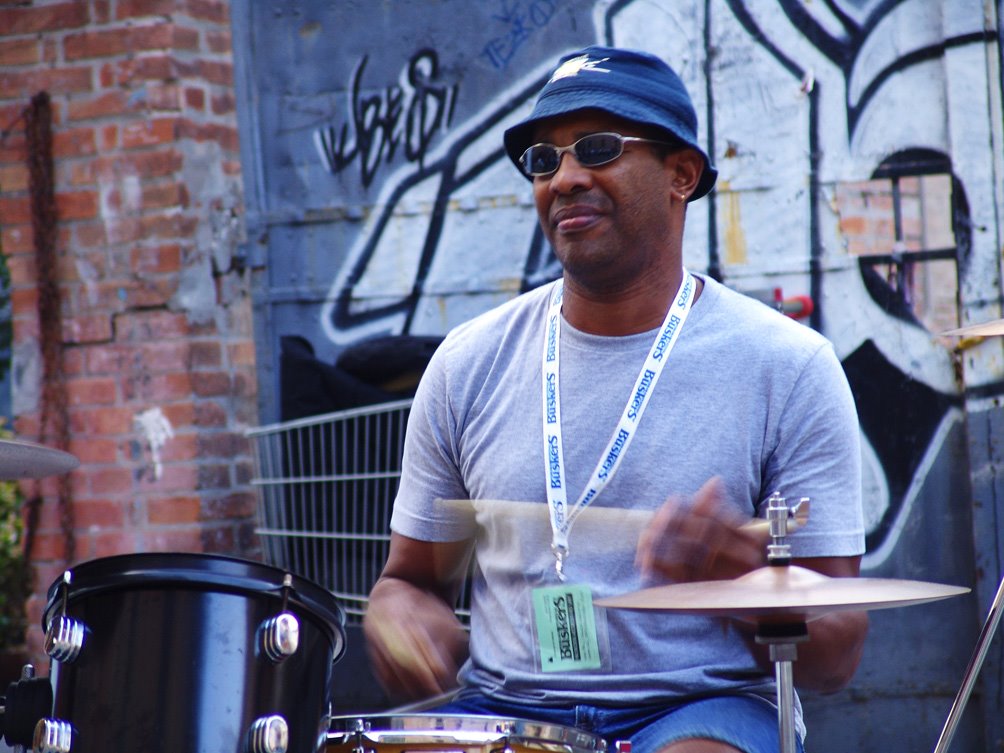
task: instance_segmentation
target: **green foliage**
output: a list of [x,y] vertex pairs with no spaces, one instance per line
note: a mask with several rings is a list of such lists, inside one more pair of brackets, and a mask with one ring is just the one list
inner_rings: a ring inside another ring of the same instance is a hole
[[[27,625],[25,603],[31,591],[31,571],[24,555],[24,523],[22,515],[23,500],[17,481],[0,480],[0,649],[23,644]],[[10,438],[11,434],[2,424],[0,418],[0,439]]]

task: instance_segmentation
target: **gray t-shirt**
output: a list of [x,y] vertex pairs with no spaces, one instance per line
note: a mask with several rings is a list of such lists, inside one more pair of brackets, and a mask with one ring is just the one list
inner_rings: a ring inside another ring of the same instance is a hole
[[[546,497],[541,418],[543,330],[551,285],[521,296],[454,329],[437,350],[419,386],[408,426],[402,478],[391,521],[393,531],[423,541],[452,541],[477,536],[472,602],[471,658],[461,671],[461,682],[500,700],[546,704],[645,705],[718,692],[753,693],[774,700],[774,682],[754,662],[746,645],[728,621],[688,615],[595,608],[602,666],[592,671],[541,672],[530,596],[533,587],[556,584]],[[633,563],[638,535],[647,518],[671,495],[692,495],[710,476],[721,476],[729,500],[750,517],[775,489],[790,500],[811,497],[810,523],[790,537],[794,556],[849,556],[864,552],[858,425],[853,400],[839,362],[826,338],[755,301],[708,279],[686,322],[618,472],[574,524],[569,538],[568,581],[590,586],[594,600],[657,584],[642,581]],[[579,495],[612,433],[654,338],[654,331],[625,337],[604,337],[578,332],[564,322],[561,329],[560,391],[564,462],[570,503]],[[470,499],[469,505],[436,500]]]

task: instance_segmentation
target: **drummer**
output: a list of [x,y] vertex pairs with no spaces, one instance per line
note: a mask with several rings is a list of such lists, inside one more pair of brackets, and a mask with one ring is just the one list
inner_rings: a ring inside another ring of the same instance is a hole
[[[541,226],[564,270],[561,280],[527,293],[454,329],[438,349],[422,380],[411,413],[387,564],[370,597],[365,634],[377,677],[395,699],[419,699],[457,691],[442,712],[512,717],[581,728],[608,740],[631,740],[635,753],[665,751],[775,753],[779,748],[777,698],[768,649],[754,641],[754,625],[735,619],[594,607],[596,599],[672,582],[732,579],[766,565],[766,533],[742,524],[759,514],[771,492],[812,499],[808,525],[791,536],[793,563],[833,576],[856,576],[864,547],[857,417],[848,385],[830,343],[816,332],[682,264],[687,205],[711,192],[718,174],[698,142],[696,111],[680,79],[660,58],[627,49],[592,47],[563,56],[526,119],[504,132],[505,151],[531,183]],[[868,623],[864,613],[842,612],[813,620],[793,666],[796,686],[826,692],[846,686],[857,668]],[[452,610],[472,552],[475,559],[469,639]],[[796,703],[798,750],[806,732]]]

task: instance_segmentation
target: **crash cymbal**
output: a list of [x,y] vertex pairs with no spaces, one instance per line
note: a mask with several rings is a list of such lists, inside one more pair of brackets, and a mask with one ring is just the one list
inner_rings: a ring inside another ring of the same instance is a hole
[[35,479],[53,475],[60,475],[78,468],[79,460],[73,455],[63,451],[20,440],[0,439],[0,480]]
[[846,577],[832,578],[809,569],[796,566],[766,566],[733,580],[711,581],[671,584],[595,600],[597,606],[635,610],[649,610],[711,616],[730,616],[768,622],[809,621],[832,612],[873,610],[925,603],[967,593],[969,588],[907,580]]
[[992,321],[970,325],[942,332],[941,335],[946,336],[991,336],[1004,335],[1004,318]]

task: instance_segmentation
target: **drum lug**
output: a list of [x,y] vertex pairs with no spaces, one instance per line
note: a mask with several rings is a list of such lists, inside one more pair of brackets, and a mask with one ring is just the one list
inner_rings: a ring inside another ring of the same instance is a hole
[[260,625],[261,649],[268,658],[276,664],[296,653],[299,645],[299,623],[295,615],[288,612],[284,612],[266,620]]
[[289,737],[288,723],[281,715],[272,715],[258,718],[254,721],[249,732],[248,747],[248,753],[285,753],[288,747]]
[[69,722],[56,719],[44,718],[37,723],[35,728],[32,751],[34,753],[70,753],[73,740],[73,728]]
[[65,663],[74,661],[79,654],[84,642],[85,627],[82,622],[64,615],[59,615],[50,624],[45,636],[45,651],[49,656],[57,661]]

